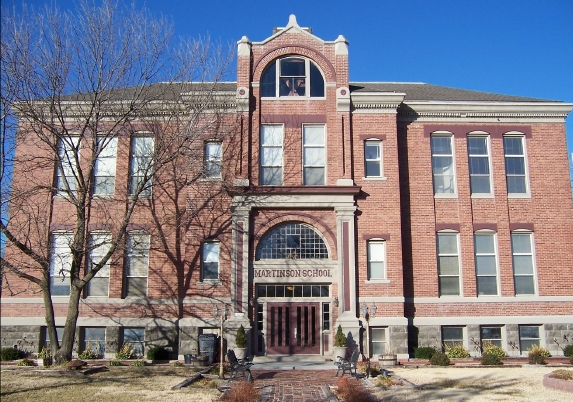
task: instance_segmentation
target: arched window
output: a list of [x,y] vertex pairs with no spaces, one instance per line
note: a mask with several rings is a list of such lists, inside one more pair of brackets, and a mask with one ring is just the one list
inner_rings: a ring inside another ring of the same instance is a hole
[[287,223],[276,227],[269,231],[260,242],[257,252],[257,259],[329,259],[327,247],[321,236],[311,226],[301,223]]
[[269,65],[263,73],[261,80],[261,97],[324,97],[324,79],[316,64],[312,61],[306,58],[289,56],[275,60]]

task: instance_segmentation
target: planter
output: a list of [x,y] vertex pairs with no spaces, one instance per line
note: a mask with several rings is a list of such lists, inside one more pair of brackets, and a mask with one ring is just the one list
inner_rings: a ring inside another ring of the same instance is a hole
[[397,355],[393,354],[395,355],[379,355],[379,361],[381,366],[393,366],[397,365]]
[[346,355],[347,347],[335,347],[337,346],[333,347],[333,358],[337,360],[338,356],[343,357],[341,358],[346,358]]
[[234,349],[237,359],[245,359],[247,355],[247,348],[238,348],[238,347]]
[[194,367],[205,367],[209,365],[209,356],[207,355],[200,355],[196,357],[191,359]]

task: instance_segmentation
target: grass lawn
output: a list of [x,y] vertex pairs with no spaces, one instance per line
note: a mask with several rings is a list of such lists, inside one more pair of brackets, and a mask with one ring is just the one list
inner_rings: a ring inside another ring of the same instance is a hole
[[179,390],[171,390],[171,388],[194,374],[195,370],[188,368],[178,368],[166,366],[148,366],[146,367],[108,367],[109,371],[105,371],[87,375],[74,371],[56,369],[32,368],[2,368],[0,398],[2,402],[21,401],[31,401],[78,402],[89,401],[108,402],[165,401],[216,401],[222,395],[217,389],[186,387]]

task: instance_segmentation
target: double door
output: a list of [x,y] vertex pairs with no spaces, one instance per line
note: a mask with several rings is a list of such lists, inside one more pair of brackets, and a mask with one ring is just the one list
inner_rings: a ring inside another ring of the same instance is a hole
[[320,303],[267,303],[267,333],[266,346],[267,354],[320,354]]

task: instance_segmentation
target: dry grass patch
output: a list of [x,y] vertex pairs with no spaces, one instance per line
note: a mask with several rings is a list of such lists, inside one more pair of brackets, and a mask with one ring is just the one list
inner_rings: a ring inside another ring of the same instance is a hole
[[243,381],[239,382],[232,383],[230,390],[226,391],[221,399],[226,402],[255,402],[259,401],[260,395],[260,391],[256,389],[254,383],[250,381]]
[[554,378],[560,379],[562,380],[573,381],[573,371],[571,370],[559,369],[561,370],[557,370],[552,373],[551,373],[549,377]]

